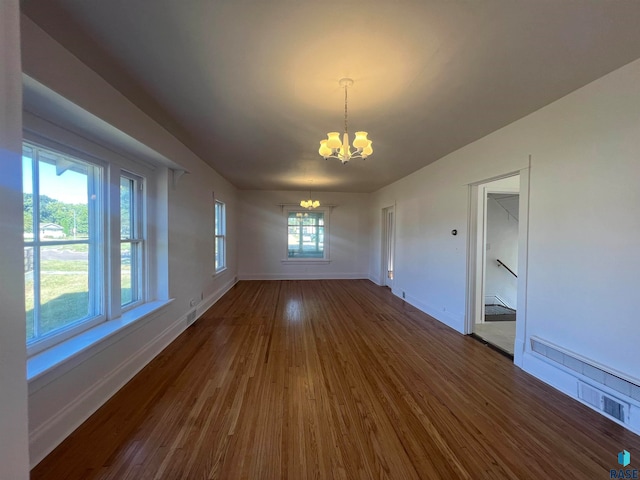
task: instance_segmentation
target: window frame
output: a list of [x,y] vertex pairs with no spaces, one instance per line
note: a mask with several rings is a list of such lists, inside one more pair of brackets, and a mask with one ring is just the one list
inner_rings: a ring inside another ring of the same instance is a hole
[[[121,320],[123,314],[134,314],[136,307],[144,308],[155,301],[150,294],[155,287],[151,286],[150,279],[147,197],[147,176],[153,173],[153,169],[147,169],[135,162],[119,161],[109,155],[100,155],[100,147],[96,145],[93,149],[99,151],[98,156],[91,152],[92,148],[77,149],[65,143],[59,143],[30,130],[24,130],[23,135],[23,146],[45,150],[102,169],[102,174],[95,191],[98,199],[94,221],[100,237],[95,236],[96,247],[90,261],[98,263],[93,268],[88,267],[94,283],[96,291],[89,296],[97,299],[98,314],[94,317],[68,325],[26,342],[28,357],[33,357],[103,324]],[[135,179],[142,188],[135,206],[137,235],[134,241],[141,244],[139,263],[140,282],[138,288],[140,295],[139,300],[121,306],[121,271],[120,200],[119,189],[121,176]],[[70,244],[74,241],[48,241],[45,245]],[[33,247],[35,253],[35,241],[31,245],[25,240],[24,245]],[[37,222],[33,221],[34,239]],[[33,168],[32,177],[36,176],[37,168]],[[34,217],[37,215],[34,202]],[[33,177],[31,183],[35,189]],[[32,162],[38,161],[33,157]],[[34,279],[36,274],[34,267]]]
[[[226,204],[214,197],[214,223],[213,227],[214,233],[214,275],[222,272],[227,269],[226,226]],[[221,239],[222,247],[222,265],[218,266],[217,263],[218,251],[218,240]],[[220,231],[217,230],[219,226]]]
[[[136,255],[136,277],[135,282],[132,276],[131,282],[136,284],[136,296],[137,298],[126,304],[122,304],[122,295],[121,270],[119,275],[120,281],[120,313],[123,313],[139,306],[147,301],[147,286],[148,276],[146,268],[147,261],[146,252],[146,223],[145,219],[146,205],[146,195],[145,178],[139,175],[120,169],[120,179],[125,178],[133,182],[135,186],[133,198],[133,204],[134,221],[132,222],[134,233],[128,239],[124,239],[119,234],[120,252],[120,258],[122,254],[122,245],[126,243],[130,243],[132,253],[134,243],[138,251]],[[118,229],[121,233],[121,221]],[[120,269],[122,265],[120,261]]]
[[[282,210],[284,227],[284,236],[283,259],[280,261],[284,264],[327,264],[331,262],[330,255],[330,216],[332,208],[328,207],[319,207],[311,210],[296,206],[283,206]],[[303,258],[293,258],[289,257],[288,239],[289,231],[289,224],[288,220],[291,213],[310,213],[308,212],[323,213],[324,232],[323,251],[323,257],[313,258],[309,257]]]

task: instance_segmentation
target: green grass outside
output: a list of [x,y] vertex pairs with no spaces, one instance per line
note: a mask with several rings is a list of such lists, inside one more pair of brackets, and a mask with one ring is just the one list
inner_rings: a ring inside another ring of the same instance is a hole
[[[89,313],[88,272],[88,260],[46,260],[41,262],[41,271],[40,294],[41,299],[40,314],[40,329],[39,334],[43,335],[87,317]],[[27,330],[27,340],[33,339],[34,333],[34,290],[33,281],[27,274],[25,282],[25,299]],[[127,304],[131,299],[131,277],[129,265],[122,265],[122,301]]]

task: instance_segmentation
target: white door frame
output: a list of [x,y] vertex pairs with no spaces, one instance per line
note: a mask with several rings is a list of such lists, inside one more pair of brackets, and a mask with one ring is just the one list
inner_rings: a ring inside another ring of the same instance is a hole
[[487,242],[488,224],[488,194],[517,194],[519,197],[520,188],[491,187],[491,185],[484,184],[478,186],[478,201],[482,203],[482,209],[478,218],[478,225],[482,224],[482,233],[478,232],[479,235],[478,240],[480,247],[479,252],[482,256],[480,263],[481,268],[480,277],[481,290],[479,294],[481,310],[480,315],[480,323],[485,323],[486,282],[487,262],[487,255],[485,246]]
[[[521,366],[525,347],[527,306],[526,299],[527,291],[529,208],[529,197],[530,167],[525,169],[473,183],[468,185],[468,227],[467,250],[467,283],[465,329],[465,334],[471,334],[477,319],[484,319],[484,281],[486,226],[486,205],[487,183],[520,174],[519,205],[518,262],[517,298],[518,302],[516,329],[516,336],[514,348],[514,364]],[[489,192],[494,193],[490,188]]]
[[[381,266],[380,277],[382,286],[387,286],[393,290],[394,278],[388,276],[388,270],[389,258],[391,259],[392,269],[392,276],[394,270],[393,266],[395,263],[395,228],[396,222],[395,205],[391,205],[386,207],[382,208],[381,215],[382,234],[381,249]],[[389,212],[392,215],[391,220],[391,230],[389,233]]]

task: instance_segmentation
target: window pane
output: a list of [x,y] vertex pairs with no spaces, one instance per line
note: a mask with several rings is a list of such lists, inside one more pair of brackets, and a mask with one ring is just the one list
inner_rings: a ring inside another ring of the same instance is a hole
[[25,297],[26,319],[27,341],[31,340],[35,335],[34,314],[34,247],[30,246],[28,247],[24,247],[24,260],[25,282]]
[[[93,293],[98,277],[93,273],[103,270],[93,251],[94,246],[100,248],[98,239],[88,238],[96,233],[90,231],[93,215],[99,211],[96,187],[100,174],[100,169],[89,164],[39,147],[23,145],[23,185],[25,236],[24,263],[25,279],[26,340],[33,342],[48,334],[94,317],[100,313],[103,303],[97,288]],[[95,259],[90,267],[90,257]]]
[[88,317],[90,312],[89,299],[89,245],[85,244],[70,245],[44,246],[40,249],[41,270],[40,275],[40,318],[38,336],[43,335]]
[[290,212],[288,216],[288,258],[324,258],[324,212]]
[[68,238],[88,238],[89,234],[88,209],[88,181],[87,166],[43,151],[40,155],[39,168],[39,231],[39,235],[42,240],[58,240]]
[[121,305],[125,305],[137,300],[135,292],[132,283],[132,278],[135,278],[131,271],[135,269],[135,261],[132,261],[132,245],[129,243],[121,243]]
[[215,237],[215,267],[217,271],[225,266],[224,261],[224,237]]
[[121,239],[129,239],[134,238],[135,233],[134,228],[133,202],[134,188],[134,180],[125,177],[121,177],[120,182],[120,205],[121,227]]
[[218,201],[215,204],[215,213],[214,211],[215,220],[214,231],[215,235],[220,235],[221,233],[220,227],[221,225],[221,205]]
[[26,146],[23,149],[23,157],[22,161],[23,173],[23,199],[24,221],[24,237],[25,241],[32,241],[34,236],[33,225],[33,149]]

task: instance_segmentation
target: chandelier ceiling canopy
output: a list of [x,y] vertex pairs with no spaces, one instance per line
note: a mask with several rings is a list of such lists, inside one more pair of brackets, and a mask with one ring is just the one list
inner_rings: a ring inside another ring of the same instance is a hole
[[367,138],[368,133],[363,131],[359,131],[355,133],[355,138],[352,145],[356,152],[351,153],[351,148],[349,144],[348,125],[348,87],[352,86],[354,82],[351,78],[342,78],[339,82],[340,86],[344,87],[345,93],[344,124],[344,129],[343,138],[341,142],[339,132],[331,132],[327,134],[327,139],[320,141],[319,153],[324,159],[333,158],[339,159],[345,165],[351,158],[360,158],[364,159],[373,154],[372,141]]

